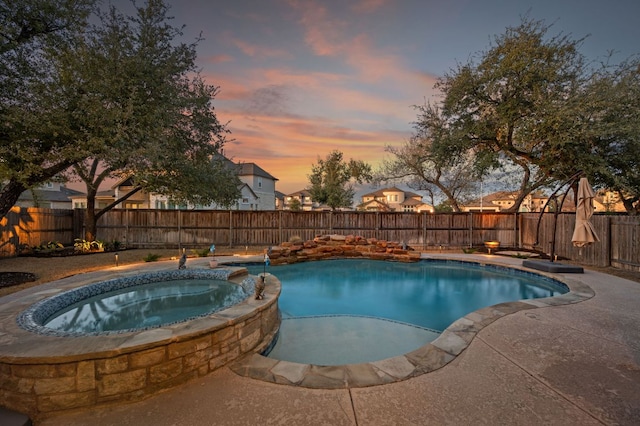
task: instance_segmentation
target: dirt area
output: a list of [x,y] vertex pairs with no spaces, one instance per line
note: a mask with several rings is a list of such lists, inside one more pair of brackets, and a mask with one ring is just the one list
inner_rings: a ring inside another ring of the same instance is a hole
[[[35,274],[35,280],[16,285],[0,285],[0,297],[34,286],[80,273],[93,271],[115,266],[115,252],[99,253],[61,257],[37,257],[23,256],[11,258],[0,258],[0,275],[9,272],[17,272]],[[176,249],[131,249],[118,252],[118,264],[121,265],[144,262],[144,258],[151,254],[160,255],[159,261],[175,258],[176,262],[181,253]],[[245,254],[245,248],[224,248],[216,247],[216,255]],[[247,254],[256,254],[261,253],[262,248],[253,248],[249,247]],[[187,249],[186,254],[190,257],[196,257],[196,254]]]
[[[80,273],[107,268],[115,265],[115,252],[49,258],[39,257],[28,257],[0,258],[0,275],[4,272],[13,272],[30,273],[35,275],[35,280],[16,285],[10,285],[0,286],[0,297],[34,286]],[[122,265],[142,262],[150,254],[160,255],[159,261],[175,258],[177,262],[180,252],[176,249],[131,249],[118,252],[118,263]],[[598,271],[634,281],[640,282],[640,272],[630,271],[609,267],[607,268],[590,268]],[[262,254],[262,247],[249,247],[246,252],[244,248],[216,248],[216,255],[249,254]],[[195,253],[188,250],[186,252],[189,257],[196,257]]]

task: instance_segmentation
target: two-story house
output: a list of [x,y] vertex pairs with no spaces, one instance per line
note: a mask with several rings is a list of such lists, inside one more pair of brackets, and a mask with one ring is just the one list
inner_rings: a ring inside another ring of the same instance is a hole
[[366,211],[410,212],[427,212],[432,213],[435,211],[434,207],[422,201],[422,196],[415,193],[402,190],[396,187],[382,189],[369,193],[365,194],[361,197],[362,201],[357,207],[357,210]]
[[72,209],[73,205],[70,197],[81,195],[82,197],[82,192],[67,188],[63,183],[55,182],[47,182],[34,189],[28,190],[23,192],[18,199],[15,205],[21,207],[35,207],[57,209]]
[[[460,206],[461,211],[466,212],[495,212],[506,211],[512,208],[515,204],[518,193],[514,191],[499,191],[485,195],[479,199],[468,202]],[[549,197],[545,195],[542,191],[535,191],[526,196],[522,202],[519,209],[520,212],[540,212],[544,207]]]
[[284,197],[284,201],[283,210],[294,210],[311,211],[317,209],[319,206],[319,204],[313,201],[311,195],[309,191],[305,189],[289,194]]
[[[277,179],[254,163],[234,163],[229,160],[225,159],[229,163],[229,167],[237,168],[238,177],[241,182],[239,189],[242,194],[231,209],[238,210],[276,210],[276,201],[275,186]],[[225,207],[213,204],[208,206],[176,205],[165,195],[149,193],[142,191],[138,191],[129,198],[118,205],[117,208],[136,209],[225,209]],[[96,207],[101,209],[134,189],[132,177],[126,177],[114,183],[109,190],[99,192],[96,197]],[[72,197],[74,207],[81,208],[86,207],[86,193]]]

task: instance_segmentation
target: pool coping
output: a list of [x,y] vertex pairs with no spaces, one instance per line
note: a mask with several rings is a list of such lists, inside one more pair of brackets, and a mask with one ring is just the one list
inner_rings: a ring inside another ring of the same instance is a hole
[[478,333],[498,319],[525,310],[574,304],[587,300],[595,296],[593,289],[582,282],[576,274],[567,275],[536,270],[523,266],[522,259],[493,255],[481,255],[423,254],[420,259],[431,260],[449,260],[511,268],[553,279],[564,284],[569,288],[569,292],[558,296],[501,303],[476,310],[458,319],[445,329],[437,339],[411,352],[398,356],[373,362],[332,366],[304,364],[268,358],[258,353],[248,354],[230,364],[229,368],[238,375],[271,383],[317,389],[335,389],[356,388],[382,385],[402,381],[440,369],[450,363],[467,348]]

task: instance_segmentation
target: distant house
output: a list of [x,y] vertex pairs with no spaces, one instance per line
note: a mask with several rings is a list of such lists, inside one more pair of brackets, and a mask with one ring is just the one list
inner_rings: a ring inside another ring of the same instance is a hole
[[50,182],[42,185],[37,188],[25,191],[19,197],[15,205],[21,207],[36,207],[56,209],[73,209],[72,196],[83,195],[82,192],[68,188],[62,183]]
[[[241,210],[275,210],[276,206],[275,184],[277,179],[254,163],[241,163],[237,164],[228,160],[230,167],[237,167],[238,178],[241,182],[239,189],[241,193],[240,197],[230,209]],[[209,210],[226,208],[214,204],[206,206],[179,205],[172,202],[169,197],[159,194],[151,194],[144,191],[138,191],[129,198],[118,205],[117,208],[134,209],[202,209]],[[109,190],[99,192],[96,197],[96,207],[101,208],[105,207],[134,189],[132,177],[125,177],[114,184]],[[74,207],[86,208],[86,193],[73,197]]]
[[357,210],[364,211],[410,212],[427,212],[432,213],[435,211],[434,207],[422,201],[422,196],[415,193],[402,190],[394,187],[379,190],[361,196],[362,202],[357,206]]
[[[104,208],[134,189],[133,179],[130,177],[125,177],[114,183],[109,190],[100,191],[96,194],[95,201],[95,206],[98,210]],[[145,209],[152,208],[149,194],[144,191],[139,191],[117,206],[117,208],[134,209]],[[87,197],[85,193],[81,193],[72,197],[74,208],[87,208]]]
[[598,190],[594,199],[595,212],[599,213],[608,212],[625,213],[626,209],[618,193],[616,192],[605,190]]
[[[459,206],[462,212],[494,212],[507,211],[514,205],[519,192],[513,191],[498,191],[484,196],[480,199],[474,200]],[[521,212],[540,212],[549,198],[540,191],[536,191],[527,195],[521,204],[519,210]]]
[[[252,208],[247,209],[253,210],[276,210],[276,191],[275,187],[278,179],[254,163],[238,163],[239,169],[238,176],[241,181],[248,186],[248,187],[257,198],[254,202]],[[240,201],[241,207],[246,207],[244,196]],[[240,210],[248,210],[245,208],[237,208]]]
[[275,191],[275,206],[276,210],[283,210],[285,206],[285,201],[286,195],[283,193],[279,191]]
[[299,209],[305,211],[311,211],[317,209],[319,206],[319,204],[313,201],[311,195],[309,191],[305,189],[289,194],[284,197],[284,201],[283,210],[291,210],[293,205],[299,205]]

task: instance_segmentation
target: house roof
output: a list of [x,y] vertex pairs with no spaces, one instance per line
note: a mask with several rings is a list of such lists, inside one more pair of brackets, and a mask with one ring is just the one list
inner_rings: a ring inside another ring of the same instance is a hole
[[285,196],[293,197],[298,196],[311,197],[311,192],[305,189],[302,189],[302,190],[288,194]]
[[420,195],[415,193],[402,190],[396,187],[391,187],[389,188],[385,188],[377,190],[373,192],[362,195],[362,197],[372,197],[376,198],[381,197],[385,197],[387,193],[391,193],[396,192],[404,194],[406,198],[417,197],[421,197]]
[[262,177],[264,177],[275,181],[279,180],[254,163],[238,163],[237,165],[239,166],[238,175],[242,176],[251,175]]
[[404,202],[401,203],[402,206],[416,206],[425,204],[422,201],[415,198],[406,198]]
[[50,190],[36,189],[25,191],[20,195],[19,200],[24,201],[33,201],[35,199],[43,201],[60,202],[69,202],[73,196],[79,196],[84,195],[82,192],[61,186],[59,190]]
[[381,210],[388,211],[392,209],[390,207],[385,201],[373,199],[366,202],[362,203],[357,206],[358,209],[365,209],[365,210],[372,206],[379,207],[383,208]]

